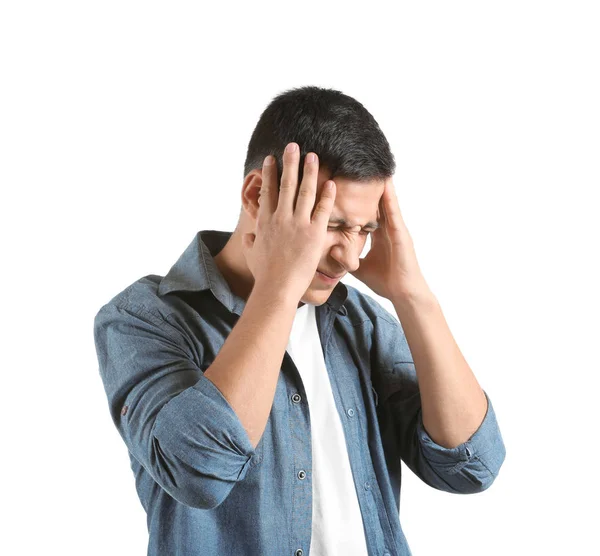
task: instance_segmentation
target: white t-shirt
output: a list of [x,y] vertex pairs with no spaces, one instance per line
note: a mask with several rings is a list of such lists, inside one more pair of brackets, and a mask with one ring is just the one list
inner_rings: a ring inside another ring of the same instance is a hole
[[311,556],[332,556],[342,554],[346,556],[368,556],[363,522],[347,451],[345,436],[335,403],[319,337],[315,314],[315,306],[306,303],[297,309],[287,347],[287,351],[298,369],[307,394],[311,425],[313,505],[312,522],[312,533],[310,551]]

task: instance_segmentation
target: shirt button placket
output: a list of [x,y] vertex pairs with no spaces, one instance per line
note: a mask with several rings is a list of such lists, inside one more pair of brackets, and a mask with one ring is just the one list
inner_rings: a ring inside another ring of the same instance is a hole
[[[294,393],[291,397],[291,399],[294,404],[298,404],[301,402],[302,398],[300,394],[296,393]],[[297,476],[300,480],[304,480],[306,477],[306,473],[304,470],[300,470],[297,475]],[[303,550],[299,548],[294,552],[294,556],[303,556]]]

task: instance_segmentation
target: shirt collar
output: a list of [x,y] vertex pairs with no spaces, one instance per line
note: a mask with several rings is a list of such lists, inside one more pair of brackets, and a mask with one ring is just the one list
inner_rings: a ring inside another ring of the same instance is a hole
[[[214,230],[201,230],[196,233],[195,237],[159,284],[157,295],[161,296],[177,291],[197,292],[209,289],[231,312],[241,314],[246,302],[231,291],[229,286],[216,264],[213,257],[224,247],[233,232]],[[347,286],[339,280],[325,303],[332,309],[337,312],[341,310],[345,314],[344,302],[347,298],[348,292]]]

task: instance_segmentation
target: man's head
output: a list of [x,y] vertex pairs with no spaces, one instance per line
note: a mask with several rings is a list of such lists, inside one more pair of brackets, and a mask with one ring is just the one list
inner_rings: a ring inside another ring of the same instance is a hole
[[[267,155],[275,155],[279,186],[283,167],[283,151],[289,142],[296,142],[300,147],[298,186],[302,180],[305,154],[315,152],[319,158],[319,177],[317,185],[317,201],[326,180],[333,179],[336,184],[336,198],[328,229],[328,240],[317,269],[329,274],[340,277],[359,267],[359,258],[369,233],[373,231],[379,218],[379,202],[384,190],[384,180],[395,172],[395,161],[387,140],[372,115],[356,100],[336,90],[308,86],[287,90],[274,98],[261,115],[249,142],[245,164],[240,217],[235,233],[255,232],[260,188],[262,184],[262,162]],[[301,300],[306,303],[320,305],[328,299],[335,285],[316,276]]]

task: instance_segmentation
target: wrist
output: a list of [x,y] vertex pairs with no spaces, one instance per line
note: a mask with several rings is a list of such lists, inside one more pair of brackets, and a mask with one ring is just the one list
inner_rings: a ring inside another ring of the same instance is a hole
[[262,302],[285,307],[292,307],[297,308],[301,296],[295,293],[288,287],[283,287],[272,284],[259,284],[255,284],[250,295],[254,298],[259,298]]
[[437,299],[433,293],[426,284],[425,284],[418,287],[407,289],[401,293],[394,296],[391,300],[395,307],[421,306],[424,307],[435,305],[438,303]]

